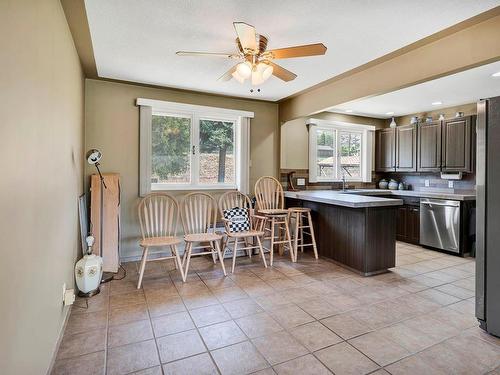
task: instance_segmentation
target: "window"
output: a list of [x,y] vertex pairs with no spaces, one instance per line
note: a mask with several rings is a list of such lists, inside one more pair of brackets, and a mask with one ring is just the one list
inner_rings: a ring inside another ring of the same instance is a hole
[[253,117],[253,113],[159,101],[138,98],[137,102],[140,107],[141,145],[141,173],[140,178],[141,196],[151,191],[166,190],[233,189],[248,190],[249,146],[249,118]]
[[372,135],[374,127],[370,126],[311,119],[308,120],[309,130],[309,173],[311,182],[332,181],[339,181],[343,178],[352,181],[371,181],[372,159]]

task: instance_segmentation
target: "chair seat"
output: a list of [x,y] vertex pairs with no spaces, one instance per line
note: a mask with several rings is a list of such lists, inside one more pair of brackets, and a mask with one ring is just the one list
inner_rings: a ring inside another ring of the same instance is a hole
[[288,214],[288,210],[286,209],[262,209],[264,210],[259,210],[259,213],[269,216],[273,216],[286,215]]
[[217,241],[221,240],[222,236],[221,234],[215,233],[198,233],[196,234],[189,234],[184,236],[184,240],[187,242],[206,242]]
[[292,207],[288,208],[289,213],[290,212],[294,212],[303,213],[310,212],[311,210],[310,208],[298,207]]
[[167,236],[163,237],[155,237],[142,239],[140,242],[140,247],[144,247],[167,246],[181,244],[182,240],[176,237],[170,236]]
[[231,232],[227,233],[227,236],[231,238],[241,238],[259,236],[263,236],[264,234],[264,232],[263,231],[251,230],[249,231],[235,232]]

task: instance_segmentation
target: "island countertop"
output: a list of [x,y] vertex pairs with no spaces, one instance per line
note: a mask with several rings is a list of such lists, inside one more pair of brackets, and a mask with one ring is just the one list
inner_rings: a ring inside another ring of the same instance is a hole
[[349,194],[349,192],[330,190],[310,190],[306,191],[287,191],[283,193],[286,198],[290,198],[328,204],[353,208],[381,207],[392,206],[398,206],[403,205],[403,200],[399,199],[375,197],[355,194]]

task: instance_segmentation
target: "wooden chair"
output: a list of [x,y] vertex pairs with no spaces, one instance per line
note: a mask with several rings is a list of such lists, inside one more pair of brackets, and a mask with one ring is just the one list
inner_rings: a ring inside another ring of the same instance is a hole
[[[266,219],[266,217],[254,215],[249,197],[246,195],[237,191],[231,191],[223,194],[219,200],[219,209],[225,225],[226,238],[223,242],[223,258],[225,255],[226,249],[229,245],[231,241],[234,243],[233,250],[232,271],[230,272],[234,273],[237,252],[239,241],[243,241],[245,247],[238,249],[248,251],[249,258],[254,249],[258,249],[265,268],[267,268],[267,263],[264,254],[261,239],[264,235],[264,226]],[[224,211],[229,210],[236,207],[241,208],[245,208],[248,210],[250,229],[247,231],[236,232],[231,229],[230,225],[231,221],[224,218]],[[257,244],[253,241],[255,240]]]
[[[152,193],[143,198],[140,202],[138,208],[138,213],[142,236],[140,245],[143,249],[138,283],[137,288],[140,289],[144,273],[146,262],[168,259],[174,259],[176,269],[178,269],[183,279],[185,279],[180,257],[176,246],[183,241],[176,236],[177,225],[179,221],[179,207],[176,199],[164,193]],[[147,259],[151,247],[169,247],[172,255],[165,257],[151,259]]]
[[[208,194],[200,192],[194,192],[185,196],[181,206],[181,216],[185,235],[184,239],[186,246],[182,261],[184,269],[184,281],[188,273],[191,256],[211,255],[216,264],[216,256],[219,258],[224,275],[227,275],[225,268],[220,246],[222,234],[216,233],[215,230],[217,215],[217,210],[216,203],[213,197]],[[193,250],[200,249],[207,249],[211,249],[208,251],[203,251],[194,253]],[[200,246],[192,246],[196,244],[200,244]]]
[[[311,209],[302,207],[292,207],[288,209],[289,213],[289,222],[294,222],[293,227],[293,244],[295,256],[295,261],[297,261],[298,251],[299,247],[302,253],[305,246],[312,246],[315,258],[318,259],[318,255],[313,225],[311,215]],[[308,235],[311,241],[310,243],[304,243],[304,234]],[[308,231],[304,231],[305,228]]]
[[266,225],[265,231],[270,235],[263,238],[270,240],[270,245],[269,249],[270,255],[270,265],[273,266],[273,260],[274,246],[278,244],[280,254],[284,253],[283,245],[287,245],[289,250],[290,256],[293,263],[295,260],[294,249],[291,242],[288,211],[284,207],[284,198],[283,189],[279,181],[273,177],[269,176],[258,178],[254,188],[256,197],[256,202],[258,213],[263,215],[268,219],[269,229]]

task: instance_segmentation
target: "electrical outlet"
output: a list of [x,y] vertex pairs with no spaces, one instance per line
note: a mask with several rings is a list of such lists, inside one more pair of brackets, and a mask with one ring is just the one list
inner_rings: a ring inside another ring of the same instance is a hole
[[448,181],[448,188],[453,188],[454,186],[454,181],[450,181],[452,180]]
[[424,181],[425,187],[429,187],[430,185],[430,180],[426,180]]
[[73,304],[75,300],[75,296],[74,289],[66,289],[64,297],[63,302],[65,306],[71,305]]
[[62,290],[62,301],[64,302],[66,291],[66,283],[63,283]]
[[305,178],[297,178],[297,186],[305,186]]

